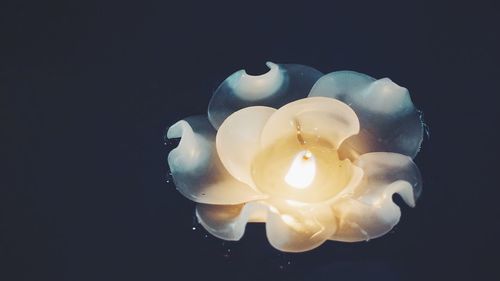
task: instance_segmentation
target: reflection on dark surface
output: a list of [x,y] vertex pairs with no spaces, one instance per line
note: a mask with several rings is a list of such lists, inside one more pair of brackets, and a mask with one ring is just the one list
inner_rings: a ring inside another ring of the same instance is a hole
[[[175,5],[166,1],[116,2],[38,2],[2,1],[1,6],[0,82],[1,158],[4,163],[0,180],[0,280],[148,280],[352,280],[369,278],[373,280],[495,280],[498,249],[498,184],[496,159],[499,155],[496,125],[500,119],[498,107],[498,5],[494,0],[482,3],[434,2],[354,4],[331,2],[327,6],[291,4],[230,10],[232,6],[214,7],[212,3]],[[280,254],[267,243],[263,225],[250,225],[241,242],[225,243],[208,235],[193,222],[193,203],[182,197],[166,179],[166,157],[171,146],[163,143],[164,129],[183,117],[205,112],[211,94],[220,81],[239,68],[246,67],[252,75],[264,72],[266,60],[306,64],[326,72],[351,68],[378,78],[387,77],[409,89],[415,105],[423,111],[433,134],[415,160],[421,170],[424,181],[422,196],[414,209],[402,204],[402,222],[387,236],[362,243],[327,242],[316,250],[301,254]]]

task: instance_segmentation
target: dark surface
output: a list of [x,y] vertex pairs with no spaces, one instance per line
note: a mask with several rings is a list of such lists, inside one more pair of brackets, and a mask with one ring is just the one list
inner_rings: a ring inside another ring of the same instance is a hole
[[[353,4],[343,3],[260,6],[249,1],[222,6],[191,4],[176,5],[161,1],[119,1],[112,3],[42,1],[0,3],[0,111],[1,135],[0,220],[0,280],[330,280],[483,279],[498,279],[499,195],[498,157],[499,103],[499,1],[461,3],[450,2]],[[414,210],[402,204],[403,219],[390,235],[365,243],[351,244],[328,242],[316,250],[301,254],[281,254],[267,243],[262,225],[250,225],[244,238],[239,243],[225,243],[210,236],[192,221],[194,204],[181,196],[167,180],[166,156],[172,145],[164,145],[163,130],[182,117],[205,112],[211,93],[226,76],[242,67],[255,74],[264,72],[267,59],[279,63],[299,63],[312,66],[324,72],[345,69],[360,71],[378,78],[387,77],[408,88],[416,105],[423,110],[432,134],[416,159],[424,178],[424,193]]]

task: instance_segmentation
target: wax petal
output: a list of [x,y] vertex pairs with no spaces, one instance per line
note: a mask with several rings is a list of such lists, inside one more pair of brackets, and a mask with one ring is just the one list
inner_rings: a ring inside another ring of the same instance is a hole
[[169,165],[176,188],[187,198],[200,203],[217,204],[237,204],[265,197],[264,195],[245,184],[233,178],[224,168],[217,154],[215,146],[215,136],[216,132],[211,125],[206,117],[202,116],[193,116],[180,121],[171,126],[167,133],[167,138],[181,138],[179,145],[169,153],[168,158]]
[[208,232],[217,237],[226,240],[235,241],[241,239],[244,233],[247,222],[266,222],[266,232],[268,239],[272,246],[281,251],[290,252],[303,252],[317,247],[327,240],[336,231],[336,220],[329,206],[324,204],[300,204],[293,202],[274,199],[263,201],[255,201],[233,206],[225,205],[216,205],[198,204],[196,212],[198,220]]
[[245,70],[239,70],[231,75],[224,81],[221,84],[214,93],[209,104],[208,113],[210,122],[217,129],[229,115],[240,109],[251,106],[266,106],[278,108],[294,100],[306,97],[314,84],[323,74],[317,70],[308,66],[293,64],[275,64],[267,61],[266,65],[271,69],[267,73],[257,76],[247,74]]
[[263,130],[261,136],[261,143],[263,147],[268,147],[280,139],[293,135],[297,135],[300,129],[300,136],[309,136],[308,139],[300,140],[305,142],[326,141],[330,143],[333,148],[338,148],[345,139],[359,132],[359,122],[357,117],[353,110],[343,102],[335,99],[323,97],[311,97],[292,102],[282,107],[270,117]]
[[260,201],[249,202],[249,203],[234,205],[220,205],[198,204],[196,208],[196,213],[199,223],[211,234],[221,239],[232,241],[240,240],[244,234],[246,225],[249,222],[264,222],[267,215],[268,206]]
[[217,152],[224,166],[230,174],[238,180],[251,186],[255,187],[252,177],[251,169],[252,161],[261,148],[260,145],[260,136],[262,129],[269,118],[276,110],[270,107],[258,106],[253,106],[242,109],[230,115],[223,123],[217,132],[216,141]]
[[418,169],[409,156],[400,154],[381,152],[362,154],[354,164],[364,170],[364,175],[360,185],[354,189],[352,196],[339,201],[332,206],[339,222],[338,231],[329,239],[341,241],[352,242],[367,240],[381,236],[391,230],[399,221],[401,213],[400,208],[393,202],[392,197],[394,193],[398,193],[409,206],[414,207],[417,199],[421,192],[421,177]]
[[273,208],[269,210],[266,226],[266,232],[268,239],[272,246],[281,251],[288,252],[301,252],[310,250],[319,246],[332,236],[337,228],[336,220],[330,208],[325,204],[298,204],[290,201],[279,204],[273,204]]
[[353,154],[360,155],[368,152],[383,151],[399,153],[414,157],[419,151],[423,136],[423,125],[419,113],[412,103],[408,90],[399,86],[387,78],[377,80],[367,75],[351,71],[340,71],[330,73],[319,79],[310,92],[309,97],[315,97],[320,96],[338,99],[350,105],[359,117],[361,129],[359,135],[349,138],[343,145],[353,150]]

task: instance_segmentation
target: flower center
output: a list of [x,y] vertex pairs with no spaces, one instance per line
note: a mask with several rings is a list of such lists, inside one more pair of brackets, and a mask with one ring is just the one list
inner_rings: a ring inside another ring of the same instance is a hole
[[290,136],[279,140],[272,145],[262,150],[255,158],[252,165],[252,177],[258,189],[271,196],[302,202],[318,202],[328,200],[341,192],[351,179],[353,166],[349,160],[340,160],[335,146],[317,136],[299,133],[295,136]]
[[309,150],[305,150],[299,152],[295,157],[284,179],[287,184],[293,187],[301,189],[306,188],[311,185],[314,180],[316,172],[316,161],[314,156]]

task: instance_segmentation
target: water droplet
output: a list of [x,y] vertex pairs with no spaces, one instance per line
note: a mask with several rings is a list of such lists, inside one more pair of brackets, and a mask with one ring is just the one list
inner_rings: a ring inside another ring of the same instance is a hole
[[196,227],[193,226],[192,229],[194,232],[196,229]]
[[425,135],[426,135],[427,139],[430,139],[430,127],[425,123],[423,123]]

